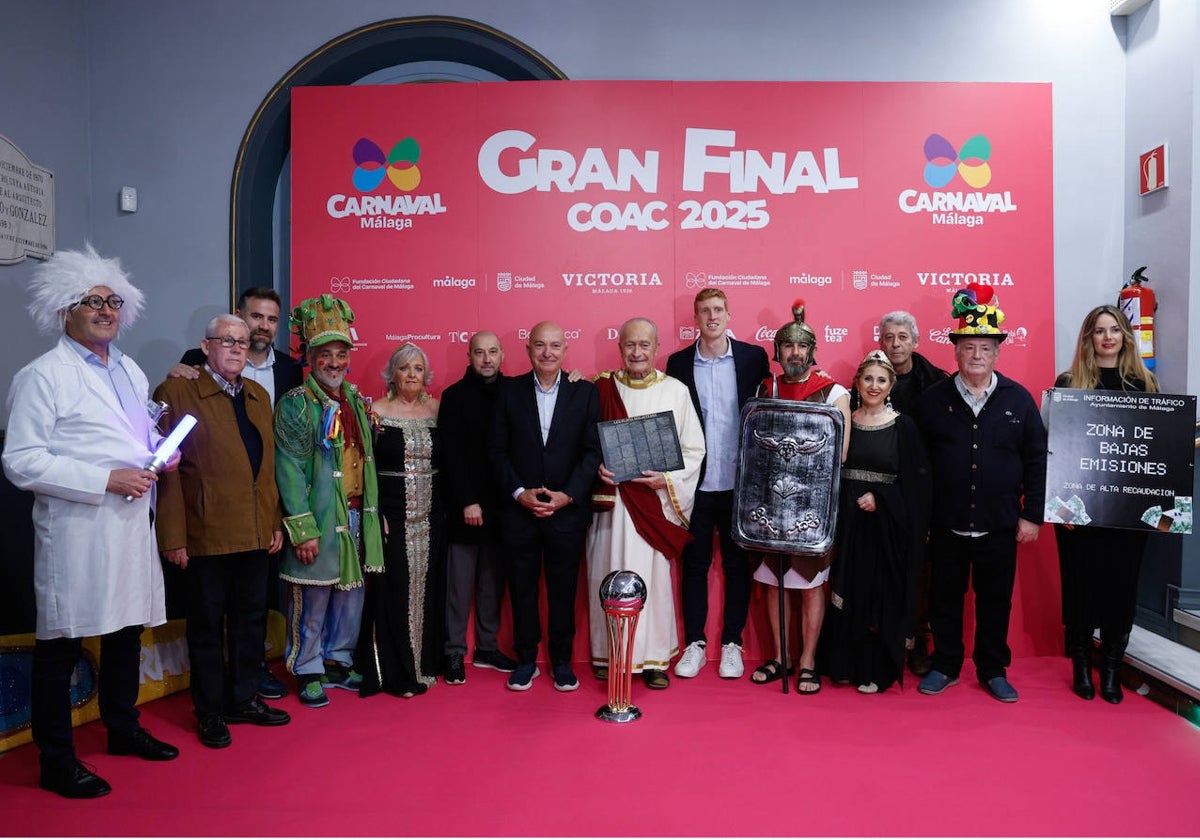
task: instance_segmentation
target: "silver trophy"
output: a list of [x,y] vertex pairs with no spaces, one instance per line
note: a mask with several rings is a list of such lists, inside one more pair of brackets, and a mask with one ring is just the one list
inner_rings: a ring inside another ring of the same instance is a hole
[[599,588],[599,597],[607,618],[609,638],[608,689],[608,703],[596,710],[596,717],[603,721],[621,723],[634,721],[641,717],[641,711],[631,703],[633,652],[636,627],[647,597],[647,588],[643,580],[637,573],[626,570],[616,570],[606,575]]

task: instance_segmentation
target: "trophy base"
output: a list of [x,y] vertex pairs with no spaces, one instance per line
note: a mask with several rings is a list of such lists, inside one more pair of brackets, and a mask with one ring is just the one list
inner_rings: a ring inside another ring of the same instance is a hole
[[622,710],[613,709],[606,705],[601,707],[596,711],[595,715],[597,719],[607,722],[618,723],[624,723],[638,720],[642,715],[641,711],[635,706],[630,706]]

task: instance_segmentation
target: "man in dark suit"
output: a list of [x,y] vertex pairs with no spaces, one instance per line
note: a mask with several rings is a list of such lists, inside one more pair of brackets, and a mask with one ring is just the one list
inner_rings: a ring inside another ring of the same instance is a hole
[[733,491],[740,424],[740,410],[754,396],[760,383],[771,373],[764,348],[733,339],[726,333],[730,314],[725,293],[717,288],[704,288],[694,297],[694,318],[700,335],[694,344],[669,356],[665,372],[687,385],[694,405],[702,419],[707,453],[689,527],[694,539],[683,549],[682,596],[686,648],[675,667],[676,677],[694,678],[707,662],[705,628],[708,609],[708,572],[712,559],[714,527],[718,533],[725,581],[720,676],[732,680],[744,674],[741,643],[750,601],[750,574],[747,553],[732,540]]
[[500,515],[503,539],[510,566],[509,586],[513,617],[514,648],[519,663],[507,682],[509,690],[526,691],[539,673],[536,660],[541,634],[539,615],[539,576],[544,565],[548,608],[548,649],[556,690],[573,692],[579,685],[570,663],[575,631],[575,599],[581,555],[592,514],[589,495],[602,458],[597,427],[600,417],[598,391],[590,381],[570,382],[561,369],[567,347],[564,332],[556,323],[542,322],[532,328],[527,346],[532,368],[528,374],[503,380],[498,394],[489,446],[491,463],[500,490],[506,500]]
[[[234,314],[242,318],[249,328],[251,345],[247,353],[242,378],[255,381],[266,390],[272,407],[288,391],[302,384],[304,378],[303,365],[287,353],[277,353],[273,347],[281,312],[281,298],[274,289],[265,287],[252,287],[241,294]],[[180,362],[168,372],[168,378],[199,379],[206,357],[199,347],[185,352]],[[287,689],[263,662],[259,695],[265,699],[279,699],[287,695]],[[278,584],[278,554],[273,554],[268,564],[267,608],[279,609]]]
[[[304,376],[302,364],[287,353],[277,353],[273,346],[281,313],[281,300],[274,288],[254,287],[243,292],[239,299],[235,313],[246,322],[251,334],[251,342],[243,377],[256,382],[266,389],[273,405],[289,390],[302,384]],[[167,375],[172,378],[197,379],[206,358],[200,348],[194,348],[185,352],[179,363]]]

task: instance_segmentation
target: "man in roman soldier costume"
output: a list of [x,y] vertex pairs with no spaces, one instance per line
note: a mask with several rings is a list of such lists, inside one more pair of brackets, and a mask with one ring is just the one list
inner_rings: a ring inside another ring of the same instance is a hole
[[600,485],[593,499],[598,511],[587,539],[589,610],[592,663],[599,677],[607,678],[608,637],[605,613],[595,595],[605,577],[613,570],[632,570],[642,577],[649,595],[636,632],[632,671],[642,674],[648,688],[665,689],[670,684],[666,668],[679,649],[669,560],[677,560],[691,536],[687,530],[705,447],[702,424],[685,384],[655,369],[654,362],[659,346],[656,324],[646,318],[634,318],[622,325],[618,339],[623,369],[603,372],[597,379],[602,419],[607,421],[671,411],[673,417],[684,463],[683,469],[664,472],[645,470],[642,477],[614,483],[614,473],[601,463],[599,470]]
[[[849,442],[850,416],[848,391],[815,365],[816,335],[805,321],[805,306],[803,300],[796,300],[792,307],[793,319],[777,331],[774,346],[774,358],[783,368],[783,376],[773,374],[763,381],[759,396],[775,399],[816,402],[834,406],[843,413],[845,430],[840,460],[844,460]],[[831,553],[817,556],[790,555],[784,567],[783,586],[787,589],[801,589],[801,647],[797,691],[802,694],[815,694],[822,688],[815,661],[817,644],[825,612],[825,583],[828,579]],[[758,683],[774,682],[790,672],[787,649],[777,649],[775,659],[767,661],[752,674],[751,681]],[[779,587],[779,558],[763,559],[754,574],[754,579],[767,587]],[[772,592],[765,598],[775,645],[780,648],[780,603],[776,593]],[[783,600],[783,620],[785,628],[791,625],[791,598]]]

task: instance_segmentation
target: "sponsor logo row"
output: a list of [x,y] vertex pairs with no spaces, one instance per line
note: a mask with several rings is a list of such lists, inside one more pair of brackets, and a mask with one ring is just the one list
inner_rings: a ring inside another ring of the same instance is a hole
[[[586,290],[594,294],[628,294],[641,287],[662,287],[671,280],[657,272],[573,271],[549,277],[502,270],[484,278],[447,274],[416,280],[410,277],[363,277],[335,276],[329,278],[329,292],[336,295],[354,292],[410,292],[418,289],[453,292],[477,291],[491,286],[501,293],[524,290],[539,291],[547,287]],[[1018,284],[1010,271],[920,271],[904,275],[857,269],[835,273],[802,271],[774,281],[765,274],[743,273],[711,273],[700,271],[687,271],[679,281],[686,290],[693,291],[708,287],[723,288],[785,287],[818,288],[832,287],[859,291],[905,287],[910,288],[950,289],[975,284],[997,287],[1014,287]]]
[[[384,337],[387,342],[428,342],[445,340],[452,344],[468,344],[475,330],[452,329],[439,333],[388,333]],[[571,343],[600,335],[615,342],[619,336],[619,325],[612,325],[591,330],[575,327],[564,327],[565,338]],[[837,344],[850,343],[853,339],[850,328],[843,326],[827,325],[819,328],[818,341],[822,344]],[[1010,328],[1005,341],[1006,346],[1027,347],[1028,331],[1024,325]],[[779,327],[758,325],[753,334],[753,341],[763,344],[772,344]],[[949,345],[949,327],[928,330],[926,337],[931,343]],[[685,342],[696,341],[699,337],[699,330],[695,325],[678,326],[678,341]],[[517,340],[524,341],[531,335],[528,328],[517,329]],[[874,329],[872,342],[878,342],[878,328]],[[365,342],[358,342],[356,334],[356,346],[365,346]],[[728,333],[737,337],[732,329]],[[664,335],[662,339],[665,343],[668,337]]]
[[[468,345],[475,330],[451,329],[440,332],[426,332],[386,333],[382,339],[389,344],[411,342],[428,345],[446,340],[451,345]],[[563,328],[567,342],[577,342],[603,335],[607,340],[616,341],[619,336],[619,326],[608,326],[589,331],[578,327]],[[822,345],[849,344],[854,340],[848,327],[827,325],[819,329],[818,340]],[[1022,349],[1028,346],[1028,329],[1022,325],[1009,329],[1004,344]],[[754,331],[753,340],[761,344],[771,345],[779,328],[760,325]],[[930,329],[925,336],[930,343],[950,346],[949,328]],[[699,330],[694,324],[677,327],[678,342],[691,342],[699,339]],[[361,338],[353,326],[351,332],[355,350],[368,348],[369,342]],[[526,328],[517,329],[517,339],[524,342],[530,338],[530,330]],[[661,352],[670,351],[669,334],[663,333]],[[873,330],[872,343],[878,342],[878,326]],[[730,335],[736,337],[734,330],[729,330]]]

